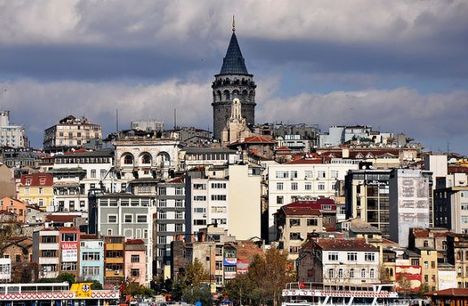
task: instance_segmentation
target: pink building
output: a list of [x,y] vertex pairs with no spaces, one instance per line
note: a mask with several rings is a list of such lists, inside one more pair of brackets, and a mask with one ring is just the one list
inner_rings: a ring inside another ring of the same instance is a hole
[[146,254],[145,256],[146,247],[144,241],[140,239],[128,239],[125,244],[125,278],[130,282],[134,282],[138,283],[142,285],[150,285],[145,283],[146,273],[152,271],[146,271]]

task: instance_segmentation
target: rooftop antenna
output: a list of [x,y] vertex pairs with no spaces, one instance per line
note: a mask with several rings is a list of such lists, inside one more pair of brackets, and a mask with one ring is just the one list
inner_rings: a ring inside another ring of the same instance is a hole
[[233,14],[232,21],[232,31],[234,34],[235,30],[235,17]]
[[177,111],[175,107],[174,109],[174,130],[176,130],[177,126]]

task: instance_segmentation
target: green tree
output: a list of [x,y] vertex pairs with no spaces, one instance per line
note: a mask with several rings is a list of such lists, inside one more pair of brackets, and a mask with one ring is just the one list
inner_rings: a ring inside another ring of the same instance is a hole
[[203,282],[209,281],[210,276],[209,274],[205,269],[202,263],[196,258],[193,263],[189,263],[186,268],[185,281],[187,285],[198,286]]
[[60,274],[59,274],[57,278],[56,277],[57,282],[68,282],[71,287],[71,284],[75,283],[75,276],[73,274],[69,273],[62,273]]
[[92,290],[102,290],[103,288],[102,284],[99,281],[95,280],[90,281],[92,282],[91,287]]
[[187,287],[183,290],[182,300],[186,302],[191,304],[195,304],[196,301],[201,301],[202,305],[212,305],[212,295],[208,284],[198,284],[198,285]]
[[138,283],[132,282],[128,284],[127,285],[123,293],[126,295],[131,295],[132,297],[137,296],[141,296],[150,297],[154,295],[153,291],[151,289],[141,285]]

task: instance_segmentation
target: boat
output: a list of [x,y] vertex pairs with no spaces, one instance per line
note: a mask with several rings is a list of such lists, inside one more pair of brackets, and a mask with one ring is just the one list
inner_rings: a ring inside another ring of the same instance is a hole
[[410,300],[401,297],[394,289],[394,285],[381,283],[375,284],[352,284],[350,285],[336,284],[310,283],[302,282],[297,282],[293,283],[288,283],[286,287],[282,292],[282,306],[312,306],[325,305],[330,306],[341,305],[356,306],[371,305],[408,306],[412,304]]

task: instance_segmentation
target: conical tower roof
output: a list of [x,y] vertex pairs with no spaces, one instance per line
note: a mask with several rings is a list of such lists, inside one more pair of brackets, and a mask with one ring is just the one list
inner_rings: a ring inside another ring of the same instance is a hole
[[242,75],[249,75],[245,63],[245,61],[242,55],[236,36],[235,31],[233,31],[227,51],[225,56],[223,59],[223,64],[219,75],[229,75],[233,74]]

